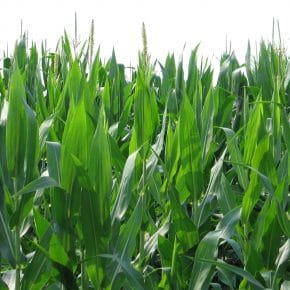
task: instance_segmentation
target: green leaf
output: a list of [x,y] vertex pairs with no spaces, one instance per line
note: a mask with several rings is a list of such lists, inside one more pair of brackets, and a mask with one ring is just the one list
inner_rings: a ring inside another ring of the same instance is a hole
[[265,287],[248,272],[236,266],[225,263],[224,262],[219,260],[217,261],[209,259],[197,258],[197,260],[201,262],[206,263],[217,266],[223,269],[227,270],[236,274],[245,279],[254,287],[256,287],[253,289],[265,289]]
[[152,255],[158,247],[158,242],[159,238],[166,235],[169,229],[170,221],[170,213],[165,219],[165,220],[162,226],[158,229],[155,232],[146,242],[144,246],[144,250],[147,256],[148,255]]
[[185,212],[184,210],[178,201],[175,195],[175,193],[170,191],[169,193],[170,199],[170,203],[172,212],[173,226],[175,230],[176,235],[183,248],[184,252],[196,245],[198,243],[199,237],[198,232],[196,227],[192,221]]
[[[250,175],[250,182],[247,190],[243,198],[242,207],[242,221],[247,222],[252,211],[259,198],[260,192],[260,187],[258,179],[258,175],[253,169]],[[254,169],[259,169],[259,167],[262,161],[269,149],[269,137],[265,136],[259,143],[255,151],[252,162],[252,165]]]
[[79,65],[78,61],[76,59],[73,63],[69,76],[69,93],[73,100],[74,100],[74,104],[77,104],[78,102],[81,98],[81,92],[80,87],[82,75]]
[[134,125],[132,138],[130,144],[130,153],[137,150],[137,148],[142,148],[140,152],[143,159],[147,153],[150,143],[154,137],[157,128],[159,123],[158,111],[155,94],[154,93],[149,86],[149,76],[145,75],[147,74],[140,69],[139,68],[137,77],[136,84],[134,100]]
[[27,135],[26,146],[25,163],[25,167],[26,183],[31,182],[33,179],[35,175],[37,164],[37,160],[39,153],[39,145],[38,126],[35,112],[28,106],[24,100],[23,101],[26,115],[27,119]]
[[226,214],[237,206],[237,203],[236,198],[233,192],[229,183],[223,173],[220,180],[220,182],[217,193],[219,194],[217,196],[219,204],[224,215],[225,214]]
[[201,144],[204,144],[202,148],[202,158],[204,166],[205,167],[206,160],[213,138],[213,128],[214,108],[214,97],[216,97],[212,91],[212,89],[210,89],[205,99],[205,101],[202,113],[202,119],[201,140]]
[[48,168],[49,176],[53,179],[54,179],[59,185],[61,181],[60,170],[60,158],[61,148],[61,144],[56,142],[46,142],[47,146],[47,156]]
[[11,78],[9,94],[9,103],[6,130],[6,151],[7,165],[9,172],[12,176],[17,178],[17,190],[23,185],[24,181],[24,163],[26,150],[27,132],[27,122],[23,100],[25,99],[25,90],[22,78],[20,74],[19,69],[16,69]]
[[9,288],[7,284],[0,278],[0,289],[5,290],[9,290]]
[[76,178],[76,170],[74,166],[73,161],[71,156],[74,155],[86,166],[88,161],[88,155],[89,145],[91,141],[93,132],[91,130],[90,120],[87,116],[85,109],[84,101],[82,98],[75,107],[71,104],[67,121],[65,126],[62,140],[60,164],[61,182],[62,187],[66,190],[67,193],[72,193],[72,189],[74,185]]
[[101,66],[100,55],[100,50],[98,47],[98,50],[96,54],[92,65],[91,68],[89,78],[89,82],[88,80],[90,91],[91,91],[91,95],[95,94],[95,91],[97,86],[99,71]]
[[13,196],[14,198],[33,192],[37,190],[55,187],[59,187],[59,185],[53,178],[46,176],[42,176],[35,180],[34,180],[28,184],[19,191],[14,194]]
[[47,231],[50,226],[50,224],[48,220],[47,220],[42,216],[37,208],[34,208],[33,210],[33,214],[35,225],[36,232],[39,240],[42,240],[43,237]]
[[263,111],[263,107],[260,101],[261,97],[260,96],[257,100],[257,104],[255,106],[253,110],[250,114],[245,133],[245,139],[244,158],[245,164],[249,164],[252,158],[254,153],[256,150],[256,146],[259,141],[259,137],[258,135],[261,124],[262,117]]
[[215,192],[219,191],[218,190],[218,186],[220,182],[223,164],[224,158],[226,152],[225,150],[220,158],[211,169],[210,178],[208,185],[208,186],[202,200],[199,205],[197,209],[193,212],[194,216],[194,221],[198,229],[201,225],[202,225],[211,214],[212,208],[211,210],[210,205],[214,197]]
[[134,174],[135,168],[135,164],[137,156],[138,156],[139,150],[137,150],[130,155],[127,160],[124,167],[120,184],[118,192],[112,211],[112,223],[114,224],[116,220],[121,220],[126,212],[127,209],[130,202],[133,189]]
[[208,232],[198,245],[195,256],[195,262],[193,266],[189,285],[190,289],[206,289],[211,281],[211,278],[213,271],[212,265],[202,262],[202,260],[207,259],[211,259],[217,257],[219,240],[222,239],[229,240],[235,231],[235,226],[238,222],[240,218],[241,212],[241,208],[235,208],[226,215],[224,217],[217,226],[215,231]]
[[144,284],[142,275],[136,270],[133,268],[129,261],[126,260],[118,257],[117,255],[103,254],[104,255],[99,255],[103,258],[111,259],[110,260],[110,262],[116,264],[117,266],[117,272],[115,272],[112,280],[110,284],[112,288],[112,289],[117,290],[126,287],[126,289],[134,289],[141,290],[146,289]]
[[273,147],[272,145],[273,150],[273,154],[275,162],[276,165],[279,161],[281,154],[282,145],[281,140],[281,118],[280,95],[279,93],[280,89],[280,85],[278,81],[278,79],[274,84],[274,90],[272,100],[273,101],[271,113],[272,117],[272,141]]
[[110,154],[110,149],[106,130],[104,122],[104,114],[103,110],[100,114],[97,128],[93,138],[90,154],[91,157],[89,162],[88,175],[93,188],[93,190],[83,190],[81,202],[81,221],[83,226],[82,228],[84,239],[84,244],[86,248],[87,270],[89,276],[93,283],[95,288],[100,288],[105,278],[105,265],[103,260],[97,255],[108,252],[108,239],[111,231],[110,204],[110,197],[112,188],[112,184]]
[[40,147],[42,150],[45,145],[49,132],[54,120],[54,116],[50,116],[49,118],[42,122],[39,128],[39,139]]
[[180,157],[180,147],[178,143],[179,142],[178,135],[178,126],[174,132],[173,131],[172,126],[170,121],[168,124],[166,140],[165,151],[165,162],[167,170],[169,174],[169,178],[171,182],[178,169],[178,161]]
[[51,273],[51,264],[47,255],[40,249],[42,248],[47,251],[52,233],[51,229],[49,227],[41,239],[39,246],[36,251],[32,259],[28,265],[25,269],[24,274],[22,281],[22,289],[24,290],[37,289],[44,287],[48,281],[50,277]]
[[111,151],[111,158],[112,166],[116,168],[119,172],[121,172],[123,171],[126,160],[119,147],[116,141],[113,137],[109,135],[108,137]]
[[141,195],[138,200],[133,212],[128,220],[121,228],[121,230],[118,238],[116,242],[115,247],[116,251],[122,259],[129,260],[131,260],[135,247],[136,243],[136,237],[139,232],[141,226],[142,218],[142,211],[143,205],[142,207],[143,200]]
[[289,159],[290,153],[290,123],[287,119],[287,115],[285,111],[286,110],[283,110],[281,115],[282,115],[283,134],[283,137],[287,148],[288,156],[288,180],[290,180],[290,157]]
[[276,264],[276,268],[273,280],[271,287],[274,289],[278,277],[281,276],[282,276],[283,271],[286,271],[287,267],[287,264],[289,264],[290,254],[290,239],[288,238],[287,240],[279,250],[279,253],[277,257]]
[[125,275],[126,279],[131,282],[131,285],[134,285],[134,288],[139,289],[145,289],[144,283],[141,275],[131,267],[130,262],[135,249],[136,243],[136,237],[139,232],[141,226],[142,218],[142,212],[143,204],[142,206],[143,199],[141,195],[138,200],[133,212],[128,220],[121,228],[121,230],[116,242],[113,243],[114,251],[113,259],[110,264],[111,279],[113,284],[115,283],[121,270]]
[[71,261],[63,247],[62,243],[61,242],[58,237],[54,234],[52,234],[52,236],[50,240],[49,251],[49,255],[51,260],[65,266],[69,266],[71,262]]
[[191,105],[187,97],[184,96],[178,124],[179,130],[179,139],[181,158],[181,167],[177,179],[178,177],[177,183],[184,182],[186,189],[189,193],[195,209],[197,205],[197,202],[203,191],[203,180],[202,157],[201,140],[197,126],[196,119]]
[[11,231],[6,217],[2,210],[0,212],[0,251],[2,256],[14,267],[16,266],[15,246],[15,242],[13,238],[13,234]]
[[209,232],[202,240],[199,244],[196,253],[196,260],[193,267],[191,275],[190,283],[189,285],[190,289],[206,289],[210,282],[210,278],[213,272],[212,266],[201,261],[200,259],[211,259],[217,257],[217,249],[219,236],[219,232]]
[[237,173],[239,182],[243,189],[246,190],[248,187],[249,182],[248,179],[248,174],[246,168],[239,164],[243,164],[243,157],[239,149],[237,139],[235,133],[230,129],[226,128],[222,128],[226,135],[227,139],[227,147],[229,151],[233,165],[234,168]]
[[108,79],[106,79],[106,80],[103,93],[102,96],[103,103],[105,112],[108,119],[110,119],[111,115],[111,102],[110,89],[110,85]]
[[26,49],[26,35],[24,34],[22,35],[20,40],[17,44],[15,48],[15,57],[17,65],[21,71],[22,72],[24,71],[27,60]]
[[275,199],[276,211],[277,216],[278,218],[279,224],[283,232],[287,237],[289,240],[290,238],[290,221],[288,217],[283,209],[277,199]]

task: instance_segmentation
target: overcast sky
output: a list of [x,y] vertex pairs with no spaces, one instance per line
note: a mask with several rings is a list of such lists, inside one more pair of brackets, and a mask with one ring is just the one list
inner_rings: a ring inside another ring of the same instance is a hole
[[262,38],[271,39],[273,17],[279,19],[282,36],[287,47],[290,37],[290,1],[277,0],[273,1],[243,0],[198,0],[194,1],[180,0],[148,0],[144,1],[132,0],[94,0],[70,1],[52,0],[48,1],[34,0],[19,1],[12,0],[8,1],[1,1],[0,14],[0,50],[3,51],[8,46],[11,54],[15,40],[19,37],[21,18],[23,22],[23,29],[29,31],[29,39],[37,42],[46,39],[49,48],[54,49],[57,41],[66,29],[72,38],[74,34],[74,13],[77,12],[78,24],[78,32],[81,40],[88,39],[91,19],[95,20],[95,43],[101,46],[101,58],[108,58],[114,45],[118,61],[128,64],[136,62],[138,51],[142,46],[141,33],[141,25],[144,20],[147,31],[149,51],[153,59],[164,60],[167,52],[176,52],[177,59],[186,43],[185,55],[200,42],[200,55],[217,58],[225,48],[226,38],[232,42],[232,46],[240,57],[244,54],[248,39],[254,44]]

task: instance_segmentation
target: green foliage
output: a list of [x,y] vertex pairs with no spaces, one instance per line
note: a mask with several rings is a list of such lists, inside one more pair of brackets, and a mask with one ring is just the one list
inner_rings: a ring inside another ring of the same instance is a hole
[[73,48],[66,33],[53,53],[47,51],[44,44],[39,52],[34,43],[28,51],[25,36],[17,43],[13,57],[4,57],[0,81],[0,289],[10,289],[155,289],[288,289],[290,281],[290,220],[289,216],[290,136],[289,118],[290,66],[284,50],[273,43],[262,42],[257,58],[253,57],[249,44],[244,66],[240,65],[233,52],[226,52],[221,58],[217,82],[213,83],[213,71],[207,62],[198,64],[198,46],[191,53],[186,81],[182,61],[176,64],[174,55],[168,55],[165,64],[159,63],[161,76],[151,62],[148,54],[145,26],[143,26],[144,51],[139,54],[139,66],[129,74],[126,67],[118,62],[114,51],[106,64],[101,61],[99,49],[92,57],[92,42],[79,49],[75,44]]

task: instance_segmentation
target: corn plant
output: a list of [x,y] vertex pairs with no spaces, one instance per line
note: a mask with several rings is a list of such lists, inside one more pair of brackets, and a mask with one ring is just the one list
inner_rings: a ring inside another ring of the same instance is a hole
[[[39,51],[34,43],[28,50],[25,34],[16,45],[13,56],[5,55],[0,77],[0,245],[1,289],[243,289],[290,289],[290,220],[289,216],[290,144],[289,110],[290,100],[290,65],[285,51],[280,44],[261,42],[258,56],[253,56],[249,45],[244,64],[240,64],[231,50],[221,56],[218,79],[214,84],[213,69],[208,62],[198,63],[198,46],[193,50],[189,60],[187,77],[184,76],[183,60],[176,64],[174,55],[168,55],[164,64],[152,63],[148,53],[145,26],[142,31],[144,49],[139,54],[139,63],[130,76],[128,69],[117,61],[114,50],[109,61],[102,61],[99,49],[94,56],[93,22],[89,42],[81,47],[70,41],[66,32],[60,40],[54,52],[48,51],[44,43]],[[160,67],[161,75],[157,73],[156,65]]]

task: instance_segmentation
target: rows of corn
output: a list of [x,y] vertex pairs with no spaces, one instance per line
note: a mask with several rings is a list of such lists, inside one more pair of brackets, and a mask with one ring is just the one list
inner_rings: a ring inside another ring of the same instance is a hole
[[290,289],[290,219],[289,215],[290,139],[290,64],[283,48],[272,43],[261,42],[258,56],[253,57],[249,45],[244,63],[240,65],[233,53],[227,52],[222,55],[216,84],[210,63],[197,61],[197,48],[193,50],[189,59],[186,78],[182,61],[177,63],[173,55],[168,55],[164,64],[150,61],[144,36],[144,50],[140,52],[137,69],[128,68],[117,62],[114,50],[109,61],[102,61],[99,51],[94,55],[92,41],[82,47],[72,44],[66,33],[53,53],[43,46],[39,51],[34,44],[28,49],[25,37],[19,40],[12,57],[5,55],[0,75],[0,289],[32,290],[45,289],[245,289]]

